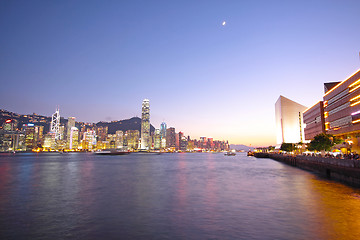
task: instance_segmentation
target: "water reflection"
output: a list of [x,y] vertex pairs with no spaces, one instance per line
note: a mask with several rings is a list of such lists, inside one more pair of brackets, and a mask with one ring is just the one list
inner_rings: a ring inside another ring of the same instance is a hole
[[97,239],[102,238],[115,239],[120,237],[130,239],[319,239],[356,239],[360,234],[360,221],[357,213],[360,212],[360,190],[321,178],[311,173],[267,159],[249,158],[241,154],[231,158],[218,154],[203,154],[165,154],[158,156],[142,156],[130,155],[118,157],[95,156],[90,154],[46,155],[32,155],[0,157],[0,235],[0,239],[33,238],[56,238]]

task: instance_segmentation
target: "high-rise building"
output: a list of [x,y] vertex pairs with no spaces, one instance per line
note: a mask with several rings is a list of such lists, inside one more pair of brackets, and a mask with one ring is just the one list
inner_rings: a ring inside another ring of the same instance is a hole
[[157,150],[159,150],[161,146],[161,138],[160,129],[155,129],[154,136],[154,148]]
[[277,138],[277,144],[279,145],[283,143],[283,142],[288,143],[295,143],[304,142],[305,138],[304,137],[304,133],[303,112],[308,108],[291,100],[282,96],[280,96],[277,101],[275,105],[275,111]]
[[82,142],[82,149],[93,149],[96,144],[97,144],[96,137],[96,132],[94,130],[90,129],[88,129],[84,134],[83,138],[84,138]]
[[75,119],[76,121],[75,117],[69,117],[68,120],[67,125],[66,138],[68,147],[71,149],[70,146],[70,136],[72,127],[75,127]]
[[78,149],[78,142],[79,142],[78,140],[79,132],[78,128],[74,127],[71,127],[70,133],[69,144],[69,149]]
[[179,150],[184,151],[186,151],[188,146],[187,136],[186,138],[183,133],[184,132],[179,132],[178,137],[179,135]]
[[174,148],[175,150],[176,144],[176,137],[175,128],[171,127],[167,129],[166,134],[166,147],[169,148]]
[[9,119],[5,120],[5,121],[3,125],[3,130],[10,131],[15,131],[16,129],[17,124],[15,120],[13,119]]
[[45,136],[44,141],[43,148],[50,149],[55,149],[55,133],[51,132],[48,132]]
[[150,106],[149,101],[148,99],[144,99],[142,105],[142,113],[141,132],[141,149],[146,150],[150,149]]
[[64,125],[60,125],[59,128],[59,137],[60,135],[59,139],[62,140],[66,140],[66,135],[65,126]]
[[36,147],[37,147],[39,138],[39,133],[41,130],[42,126],[35,126],[33,123],[23,124],[23,128],[25,132],[25,143],[27,150],[31,150]]
[[166,132],[167,126],[165,122],[162,122],[160,126],[160,130],[161,138],[166,138]]
[[162,122],[160,126],[160,133],[161,149],[165,149],[166,147],[166,132],[167,126],[165,122]]
[[60,138],[60,129],[59,131],[60,125],[60,117],[59,108],[57,108],[55,112],[52,116],[52,118],[50,126],[50,132],[56,133],[55,134],[55,140],[59,140]]
[[115,140],[115,148],[122,148],[123,146],[123,140],[124,142],[123,135],[124,135],[123,132],[124,131],[118,130],[115,135],[116,135]]
[[139,131],[137,130],[129,130],[125,132],[124,139],[124,146],[128,148],[129,149],[138,149],[139,137]]
[[4,123],[2,129],[0,129],[0,152],[3,151],[22,151],[26,150],[25,145],[25,136],[24,132],[22,132],[16,129],[17,124],[15,120],[13,119],[6,119]]

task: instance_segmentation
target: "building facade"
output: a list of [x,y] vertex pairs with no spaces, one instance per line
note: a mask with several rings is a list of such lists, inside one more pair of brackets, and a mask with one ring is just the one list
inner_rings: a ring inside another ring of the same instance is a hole
[[167,129],[166,134],[166,147],[169,148],[174,148],[175,150],[176,144],[176,137],[175,128],[171,127]]
[[353,151],[360,153],[360,69],[350,76],[325,93],[323,98],[324,102],[325,129],[327,133],[343,138],[346,142],[350,144]]
[[303,112],[308,108],[287,98],[282,96],[280,96],[277,101],[275,105],[275,114],[277,137],[277,144],[279,145],[284,142],[289,143],[295,143],[304,142],[305,138],[304,137],[304,133]]
[[313,139],[316,135],[323,133],[325,133],[324,109],[323,105],[323,101],[320,101],[314,105],[303,112],[303,117],[305,125],[304,133],[305,135],[305,140],[309,141]]
[[70,139],[71,131],[72,127],[75,127],[75,119],[76,121],[75,117],[70,117],[68,118],[67,127],[66,135],[67,139],[66,137],[67,141],[67,145],[71,150],[70,145]]
[[78,128],[74,127],[71,127],[70,133],[69,144],[69,149],[78,149],[79,137],[79,132]]

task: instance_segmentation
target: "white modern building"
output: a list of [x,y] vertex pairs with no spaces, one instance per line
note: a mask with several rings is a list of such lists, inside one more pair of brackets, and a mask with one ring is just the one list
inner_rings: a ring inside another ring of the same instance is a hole
[[283,142],[288,143],[297,143],[305,141],[304,133],[303,112],[308,108],[291,100],[285,97],[280,96],[276,102],[275,107],[276,132],[277,136],[277,144],[279,145],[283,143]]

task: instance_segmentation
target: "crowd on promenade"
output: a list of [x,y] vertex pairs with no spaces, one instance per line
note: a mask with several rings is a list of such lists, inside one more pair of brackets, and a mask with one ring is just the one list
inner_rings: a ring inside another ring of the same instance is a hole
[[322,156],[321,154],[309,153],[304,153],[303,155],[307,156],[320,157],[331,158],[342,159],[359,160],[360,156],[359,154],[355,153],[344,154],[340,153],[336,154],[326,153],[326,154]]

